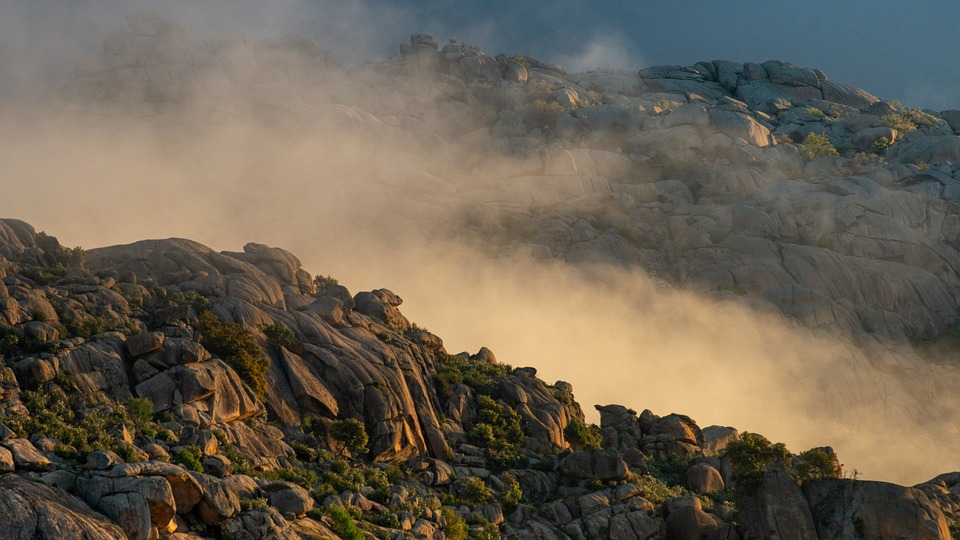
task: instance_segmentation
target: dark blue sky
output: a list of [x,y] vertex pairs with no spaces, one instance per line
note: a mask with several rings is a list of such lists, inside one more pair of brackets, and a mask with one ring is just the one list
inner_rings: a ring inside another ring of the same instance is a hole
[[779,59],[823,70],[831,79],[859,86],[887,100],[899,98],[906,104],[940,109],[960,108],[960,30],[960,2],[872,0],[811,0],[799,2],[731,0],[724,2],[682,0],[612,1],[558,0],[548,3],[532,0],[469,2],[461,0],[388,0],[346,1],[322,0],[3,0],[0,4],[0,93],[10,94],[13,88],[22,89],[27,81],[48,80],[68,71],[80,54],[94,54],[108,31],[124,28],[123,15],[152,8],[204,35],[238,31],[264,36],[298,32],[316,38],[344,61],[355,62],[393,54],[411,32],[429,31],[442,41],[452,37],[479,45],[488,53],[524,53],[571,68],[618,67],[632,69],[661,64],[691,64],[700,60],[727,59],[746,62]]

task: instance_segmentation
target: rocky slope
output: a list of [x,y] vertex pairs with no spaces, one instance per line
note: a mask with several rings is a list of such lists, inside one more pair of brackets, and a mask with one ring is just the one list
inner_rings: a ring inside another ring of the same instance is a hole
[[717,425],[701,429],[689,416],[634,411],[618,405],[599,406],[600,426],[588,426],[567,382],[544,383],[533,368],[514,368],[498,362],[490,350],[449,356],[440,338],[403,317],[398,295],[383,289],[352,295],[330,277],[311,277],[292,253],[251,243],[241,252],[217,252],[186,239],[156,240],[86,251],[62,248],[55,239],[18,220],[0,220],[0,327],[4,365],[0,414],[0,523],[11,538],[467,538],[586,538],[590,539],[719,538],[949,538],[960,517],[960,474],[950,473],[913,488],[841,477],[839,463],[831,448],[812,449],[796,456],[760,437]]

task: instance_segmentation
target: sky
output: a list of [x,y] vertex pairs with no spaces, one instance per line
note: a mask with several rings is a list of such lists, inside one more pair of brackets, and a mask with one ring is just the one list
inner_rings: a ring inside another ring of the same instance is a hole
[[368,0],[364,2],[324,0],[165,0],[6,0],[0,4],[0,95],[34,94],[38,81],[48,86],[69,75],[79,56],[95,54],[108,32],[125,28],[123,17],[132,11],[155,10],[189,27],[201,36],[238,32],[264,37],[298,33],[317,39],[343,62],[354,63],[393,55],[412,32],[429,31],[442,42],[452,37],[481,47],[486,53],[522,53],[575,70],[605,67],[631,69],[668,64],[689,65],[702,60],[762,61],[776,59],[823,70],[831,80],[856,85],[886,100],[898,99],[909,106],[939,109],[960,108],[960,63],[953,60],[960,43],[954,22],[960,19],[960,3],[920,0],[906,4],[889,0],[810,0],[803,2],[744,0],[709,2],[686,0],[609,1],[557,0],[546,5],[534,0],[493,0],[481,3],[458,0]]

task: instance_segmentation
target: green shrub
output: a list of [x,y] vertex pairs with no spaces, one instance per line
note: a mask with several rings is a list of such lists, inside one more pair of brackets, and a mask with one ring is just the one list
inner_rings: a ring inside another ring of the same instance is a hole
[[331,521],[331,527],[336,534],[343,540],[364,540],[364,536],[360,531],[357,526],[353,516],[346,510],[337,506],[330,506],[327,510],[327,514]]
[[314,277],[314,282],[317,292],[320,293],[334,286],[340,285],[337,279],[330,276],[324,275],[318,275]]
[[656,510],[659,511],[665,501],[669,499],[682,496],[688,492],[681,486],[669,486],[661,480],[649,474],[643,476],[635,475],[630,476],[630,481],[638,486],[642,489],[642,496],[653,504]]
[[881,121],[886,126],[895,129],[901,133],[908,132],[923,128],[935,128],[940,126],[942,121],[931,115],[917,109],[909,108],[901,108],[895,114],[881,116]]
[[469,530],[466,522],[463,518],[455,514],[452,509],[445,507],[440,511],[446,526],[443,529],[448,540],[467,540]]
[[482,479],[478,477],[470,477],[464,483],[458,492],[459,497],[462,502],[468,506],[473,507],[483,505],[489,502],[492,497],[492,493],[490,489]]
[[259,398],[263,398],[266,390],[266,375],[269,361],[254,339],[252,334],[237,323],[226,323],[221,321],[209,310],[204,310],[198,315],[196,327],[200,334],[200,343],[213,353],[222,358],[235,369],[242,379],[250,385]]
[[29,416],[5,416],[2,421],[21,438],[28,438],[34,434],[59,441],[56,451],[62,458],[81,459],[94,450],[110,450],[122,455],[130,456],[133,461],[139,460],[139,454],[131,451],[128,444],[111,434],[116,427],[123,425],[134,426],[124,407],[117,404],[89,409],[82,397],[74,388],[69,396],[60,385],[67,385],[63,380],[60,384],[50,385],[41,390],[22,390],[19,398],[29,412]]
[[340,444],[340,452],[341,456],[347,449],[352,453],[359,453],[367,451],[368,437],[364,424],[360,420],[352,418],[342,420],[335,421],[331,426],[330,431],[331,437]]
[[475,422],[468,434],[470,441],[483,448],[490,468],[496,470],[503,470],[521,465],[524,461],[518,453],[523,440],[523,432],[520,415],[513,409],[494,401],[490,396],[480,395],[476,399],[477,413]]
[[503,472],[500,477],[505,486],[504,490],[500,492],[499,497],[505,512],[508,514],[513,512],[523,499],[523,493],[519,482],[515,476],[508,472]]
[[572,419],[564,429],[564,434],[567,441],[575,451],[594,450],[599,450],[601,447],[602,436],[600,432],[600,428],[594,424],[586,424],[576,419]]
[[890,139],[886,137],[880,137],[871,144],[870,153],[877,155],[881,155],[890,147],[891,143]]
[[822,448],[814,448],[798,454],[792,461],[792,465],[797,475],[798,479],[802,482],[814,479],[833,478],[842,478],[843,474],[842,467],[835,454],[828,452]]
[[388,513],[386,514],[374,514],[370,515],[365,518],[369,522],[379,526],[391,529],[401,529],[401,524],[397,515],[392,513]]
[[133,421],[137,423],[145,423],[152,420],[153,403],[148,398],[132,398],[126,404],[128,412],[129,412]]
[[738,488],[744,488],[749,489],[757,486],[762,481],[763,473],[775,467],[787,468],[790,464],[792,456],[782,443],[773,444],[763,436],[751,433],[745,431],[739,440],[728,444],[720,455],[730,459],[732,469]]
[[801,146],[804,154],[807,158],[812,159],[822,156],[840,156],[836,149],[825,134],[820,134],[811,132],[805,137]]
[[267,506],[268,502],[266,498],[260,498],[240,499],[240,505],[241,511],[248,511],[253,509]]
[[444,394],[441,390],[449,391],[457,384],[463,383],[472,388],[480,394],[489,395],[496,395],[498,383],[503,377],[513,372],[513,368],[507,364],[493,364],[454,355],[441,355],[438,359],[436,379],[439,393]]
[[820,109],[816,107],[810,106],[805,109],[804,113],[808,115],[816,117],[820,120],[824,120],[826,117],[825,113]]
[[685,476],[686,472],[692,464],[692,458],[665,457],[667,458],[654,457],[646,461],[649,473],[662,481],[669,486],[681,486],[685,484]]
[[195,446],[185,446],[171,456],[171,462],[182,466],[190,470],[202,473],[204,472],[204,468],[201,462],[201,456],[202,454],[199,448]]
[[275,346],[288,348],[297,342],[294,333],[287,327],[279,322],[265,327],[263,331],[268,341]]
[[62,265],[58,264],[53,266],[35,266],[33,265],[21,267],[19,272],[21,276],[33,282],[38,286],[45,286],[50,285],[61,280],[65,277],[67,268]]

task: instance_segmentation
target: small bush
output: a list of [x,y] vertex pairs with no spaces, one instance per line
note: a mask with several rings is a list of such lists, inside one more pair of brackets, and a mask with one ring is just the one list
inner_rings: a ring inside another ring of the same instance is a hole
[[903,133],[925,128],[935,128],[941,126],[941,120],[931,115],[917,109],[909,108],[902,108],[895,113],[890,115],[885,115],[881,117],[881,122],[888,127],[895,129],[899,132]]
[[352,418],[340,420],[334,422],[331,427],[330,432],[331,437],[341,445],[340,452],[342,455],[346,449],[353,453],[360,453],[366,451],[368,442],[368,436],[363,423],[359,420]]
[[835,454],[828,452],[822,448],[814,448],[801,453],[792,460],[792,464],[798,478],[802,482],[814,479],[833,478],[842,478],[843,474],[842,467]]
[[263,331],[268,341],[275,346],[288,348],[297,342],[294,333],[286,326],[280,323],[276,323],[265,327]]
[[804,154],[807,158],[812,159],[822,156],[840,156],[836,149],[825,134],[819,134],[812,132],[805,137],[801,146]]
[[763,436],[751,433],[745,431],[740,439],[729,444],[723,451],[721,456],[729,458],[738,488],[744,488],[749,489],[757,486],[762,481],[763,473],[774,467],[786,468],[791,464],[792,456],[782,443],[773,444]]
[[127,409],[135,423],[141,423],[150,421],[152,418],[153,404],[148,398],[132,398],[127,403]]
[[602,438],[599,427],[593,424],[588,425],[576,419],[572,419],[564,429],[564,434],[567,441],[575,451],[594,450],[599,450],[601,447],[601,442]]
[[337,279],[330,276],[324,275],[318,275],[314,277],[314,282],[317,292],[320,293],[334,286],[340,285]]
[[512,372],[513,368],[507,364],[492,364],[454,355],[441,355],[438,359],[437,373],[435,380],[438,386],[438,391],[443,395],[448,395],[454,385],[462,383],[472,388],[480,394],[487,395],[496,395],[498,382],[504,377]]
[[266,374],[269,361],[254,339],[252,334],[237,323],[226,323],[221,321],[209,310],[204,310],[198,315],[196,327],[200,334],[200,341],[202,345],[218,356],[222,358],[235,369],[242,379],[250,385],[259,398],[263,398],[266,390]]
[[199,448],[195,446],[186,446],[175,453],[171,458],[171,462],[182,466],[190,470],[202,473],[204,472],[204,468],[201,462],[201,452]]
[[681,486],[685,484],[685,478],[686,472],[692,464],[692,459],[671,457],[667,458],[658,458],[654,457],[647,461],[647,465],[649,473],[662,481],[669,486]]
[[491,500],[492,496],[491,490],[481,478],[475,477],[469,477],[459,491],[458,495],[462,502],[468,506],[473,507],[479,506],[485,504]]
[[445,507],[441,510],[441,514],[445,523],[444,532],[448,540],[467,540],[469,530],[466,522],[463,518],[455,514],[452,509]]
[[253,509],[267,506],[267,502],[268,502],[266,498],[252,498],[248,499],[240,499],[240,505],[241,511],[248,511]]
[[808,115],[813,116],[820,120],[824,120],[826,118],[826,114],[820,109],[816,107],[810,106],[805,109],[804,113]]
[[331,521],[331,527],[336,534],[343,540],[364,540],[364,536],[358,528],[353,516],[346,510],[337,506],[330,506],[327,510],[327,514]]
[[[89,409],[81,396],[74,388],[69,396],[61,386],[68,386],[67,381],[60,381],[55,385],[51,385],[41,390],[23,390],[20,394],[20,400],[29,412],[29,416],[5,416],[2,422],[22,438],[28,438],[34,434],[59,441],[56,451],[62,458],[81,459],[91,452],[97,450],[110,450],[130,457],[129,461],[139,461],[139,455],[128,444],[111,434],[114,428],[121,425],[131,426],[135,423],[128,415],[127,409],[117,404]],[[155,423],[149,422],[149,426],[156,427]]]
[[656,510],[659,510],[665,501],[669,499],[682,496],[686,494],[685,488],[678,486],[669,486],[658,478],[648,474],[641,476],[635,475],[631,476],[630,481],[638,486],[642,489],[642,496],[653,504]]
[[489,468],[496,470],[503,470],[521,465],[524,461],[518,453],[523,440],[523,431],[520,416],[516,411],[497,402],[487,395],[478,395],[477,400],[477,414],[475,423],[470,430],[468,435],[473,443],[484,448]]
[[505,513],[510,514],[519,505],[523,498],[523,493],[519,482],[515,476],[508,472],[504,472],[500,477],[506,487],[499,495],[500,502],[502,503]]
[[870,153],[877,155],[881,155],[891,146],[891,141],[886,137],[880,137],[871,144]]

